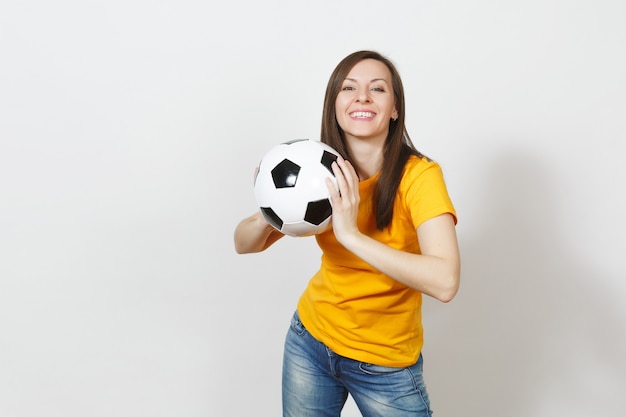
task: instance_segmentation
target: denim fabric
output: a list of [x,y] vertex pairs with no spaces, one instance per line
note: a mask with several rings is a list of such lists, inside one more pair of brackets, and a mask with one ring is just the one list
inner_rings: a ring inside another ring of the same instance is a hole
[[432,413],[422,374],[422,356],[414,365],[403,368],[394,368],[358,362],[336,354],[323,344],[312,337],[302,324],[296,311],[292,319],[291,325],[286,337],[283,364],[283,417],[338,417],[350,393],[364,417],[430,417]]

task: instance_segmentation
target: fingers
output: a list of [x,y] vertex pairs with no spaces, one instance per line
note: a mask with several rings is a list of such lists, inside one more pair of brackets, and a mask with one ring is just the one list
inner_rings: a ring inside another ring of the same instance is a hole
[[[358,177],[354,168],[349,161],[346,160],[339,156],[333,165],[333,171],[336,177],[344,179],[347,185],[353,185],[355,182],[358,183]],[[343,175],[337,175],[337,169],[341,174]]]
[[358,190],[358,186],[359,180],[358,176],[354,168],[350,162],[339,157],[333,166],[333,168],[338,184],[340,192],[343,193],[344,189],[347,191],[354,189]]
[[355,169],[349,162],[339,157],[332,165],[332,170],[335,175],[336,186],[330,178],[327,178],[327,185],[333,212],[333,230],[335,235],[339,241],[358,232],[357,222],[360,198],[359,191],[359,180]]
[[330,195],[331,193],[331,198],[338,202],[340,197],[345,202],[351,202],[358,201],[359,195],[358,187],[359,181],[358,176],[354,168],[350,162],[338,157],[331,167],[335,176],[336,184],[336,188],[332,182],[333,181],[328,180]]
[[328,188],[330,200],[332,205],[334,205],[335,201],[340,197],[339,192],[335,184],[331,179],[327,177],[326,180],[325,178],[327,188]]

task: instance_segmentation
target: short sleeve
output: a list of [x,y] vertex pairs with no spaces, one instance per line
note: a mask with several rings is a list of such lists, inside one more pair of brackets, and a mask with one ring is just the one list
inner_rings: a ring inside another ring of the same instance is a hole
[[414,227],[416,228],[426,221],[442,214],[449,213],[454,217],[455,225],[457,222],[457,215],[450,197],[448,193],[441,167],[435,162],[429,161],[425,159],[411,160],[407,165],[402,182],[404,187],[405,203],[408,208]]

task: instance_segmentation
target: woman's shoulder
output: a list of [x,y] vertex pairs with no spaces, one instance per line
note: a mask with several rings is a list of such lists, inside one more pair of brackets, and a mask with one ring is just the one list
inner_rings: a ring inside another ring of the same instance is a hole
[[442,170],[437,162],[426,157],[425,156],[411,155],[405,164],[404,172],[404,176],[408,175],[413,177],[418,176],[422,173],[431,169]]

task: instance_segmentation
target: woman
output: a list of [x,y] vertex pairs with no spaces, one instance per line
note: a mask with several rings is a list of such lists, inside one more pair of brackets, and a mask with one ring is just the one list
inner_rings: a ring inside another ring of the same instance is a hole
[[[388,59],[373,51],[358,51],[344,58],[331,75],[325,94],[321,138],[342,155],[332,166],[338,187],[327,181],[333,210],[332,230],[315,236],[323,253],[320,270],[313,276],[298,303],[285,344],[283,371],[283,415],[291,417],[339,416],[349,393],[365,417],[431,416],[430,404],[422,376],[422,355],[423,335],[421,319],[422,293],[447,303],[456,295],[460,279],[460,258],[455,230],[456,214],[448,195],[439,165],[420,154],[413,145],[405,129],[405,111],[403,87],[398,72]],[[235,231],[235,246],[238,253],[262,252],[283,236],[267,224],[261,214],[257,213],[241,221]]]

